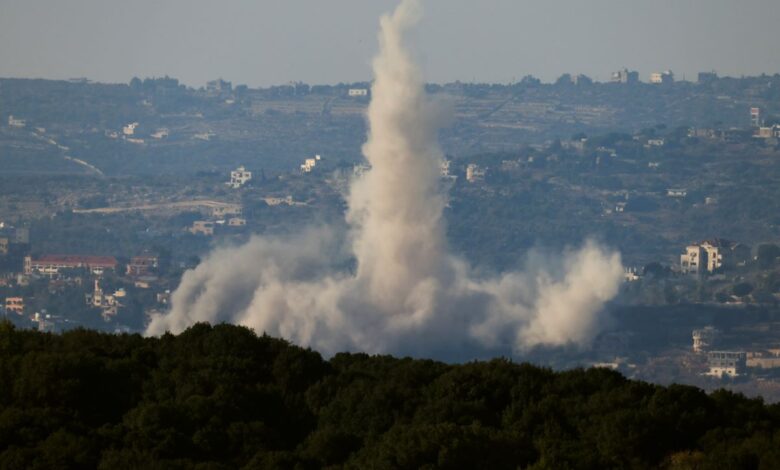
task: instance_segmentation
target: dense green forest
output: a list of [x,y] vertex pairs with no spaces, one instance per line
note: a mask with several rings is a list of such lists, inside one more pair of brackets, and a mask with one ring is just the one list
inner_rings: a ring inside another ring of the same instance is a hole
[[58,335],[16,329],[7,323],[0,324],[0,469],[104,468],[392,468],[571,468],[780,469],[780,407],[721,390],[708,395],[695,387],[675,385],[665,387],[627,379],[615,372],[599,369],[558,372],[504,359],[464,364],[448,364],[427,360],[342,353],[326,361],[318,353],[235,326],[198,324],[181,334],[152,338],[77,330]]

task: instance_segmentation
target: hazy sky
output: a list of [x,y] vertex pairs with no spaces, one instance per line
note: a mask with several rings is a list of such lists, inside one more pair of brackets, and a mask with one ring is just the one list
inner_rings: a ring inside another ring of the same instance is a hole
[[[395,1],[381,0],[0,0],[0,77],[87,78],[109,82],[127,82],[132,76],[172,76],[193,87],[218,77],[252,86],[302,81],[310,83],[332,83],[370,79],[369,61],[375,50],[378,15],[393,8]],[[530,73],[549,82],[563,73],[583,73],[604,81],[612,71],[624,66],[638,70],[643,81],[652,72],[671,68],[679,78],[694,79],[697,71],[716,69],[722,76],[780,72],[780,6],[776,0],[429,0],[425,2],[426,15],[414,40],[429,81],[484,81],[506,83]]]

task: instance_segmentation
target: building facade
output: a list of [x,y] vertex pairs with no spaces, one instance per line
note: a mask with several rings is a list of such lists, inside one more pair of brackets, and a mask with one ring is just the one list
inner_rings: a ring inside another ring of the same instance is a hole
[[761,116],[761,109],[758,107],[751,107],[750,112],[751,127],[761,127],[762,123]]
[[151,274],[159,265],[159,261],[157,257],[151,256],[136,256],[131,259],[126,268],[126,275],[133,277],[144,276]]
[[5,300],[5,311],[12,312],[21,315],[24,313],[24,299],[21,297],[7,297]]
[[473,183],[484,180],[485,174],[485,170],[476,164],[472,163],[467,166],[466,171],[466,180],[471,183]]
[[650,75],[650,83],[655,84],[670,84],[674,82],[674,75],[671,70],[667,70],[663,72],[655,72]]
[[189,230],[194,235],[201,234],[207,236],[212,236],[214,233],[214,222],[208,221],[195,221],[192,226]]
[[252,179],[252,172],[246,170],[244,166],[240,166],[235,170],[231,171],[230,177],[231,177],[230,181],[226,184],[232,188],[235,189],[239,188],[245,184]]
[[87,269],[93,274],[98,275],[102,275],[105,270],[112,270],[116,269],[117,261],[114,257],[102,256],[60,255],[44,255],[36,259],[29,256],[25,257],[25,274],[31,274],[35,273],[52,277],[60,274],[60,271],[64,269]]
[[717,239],[707,240],[687,246],[685,252],[681,255],[680,262],[681,273],[692,274],[713,273],[723,268],[736,266],[742,263],[749,255],[750,248],[745,245],[722,239]]
[[635,71],[630,71],[625,68],[623,69],[612,73],[611,81],[614,83],[631,84],[639,82],[639,73]]
[[718,377],[736,377],[744,375],[747,371],[746,352],[726,351],[710,351],[708,354],[708,370],[707,375]]

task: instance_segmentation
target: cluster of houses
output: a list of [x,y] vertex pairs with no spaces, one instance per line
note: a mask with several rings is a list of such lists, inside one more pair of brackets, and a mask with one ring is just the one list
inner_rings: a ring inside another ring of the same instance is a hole
[[[26,278],[37,277],[47,278],[50,286],[71,282],[80,285],[85,274],[94,277],[94,289],[85,295],[85,306],[99,309],[103,319],[108,321],[115,317],[124,306],[123,302],[127,295],[126,289],[121,288],[109,293],[104,291],[101,285],[101,279],[109,271],[116,272],[119,266],[118,260],[111,256],[46,254],[35,257],[29,256],[24,257],[24,271],[22,276]],[[158,281],[157,272],[159,265],[159,257],[148,255],[134,256],[127,262],[124,273],[127,280],[133,283],[136,288],[148,289]],[[18,296],[7,296],[2,305],[5,315],[14,315],[22,317],[30,313],[29,317],[41,330],[52,331],[61,317],[43,312],[28,312],[30,307],[25,303],[25,298]],[[81,271],[74,274],[76,270]]]

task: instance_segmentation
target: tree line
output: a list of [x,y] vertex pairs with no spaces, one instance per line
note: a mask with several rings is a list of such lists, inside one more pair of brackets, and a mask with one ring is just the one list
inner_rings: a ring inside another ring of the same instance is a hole
[[258,468],[440,468],[575,469],[579,468],[780,469],[780,407],[723,390],[708,394],[692,386],[662,386],[631,380],[607,369],[578,369],[559,372],[505,359],[460,364],[343,352],[326,361],[317,353],[239,326],[198,324],[180,334],[151,338],[76,330],[60,334],[41,333],[0,325],[0,469],[100,468],[199,469]]

